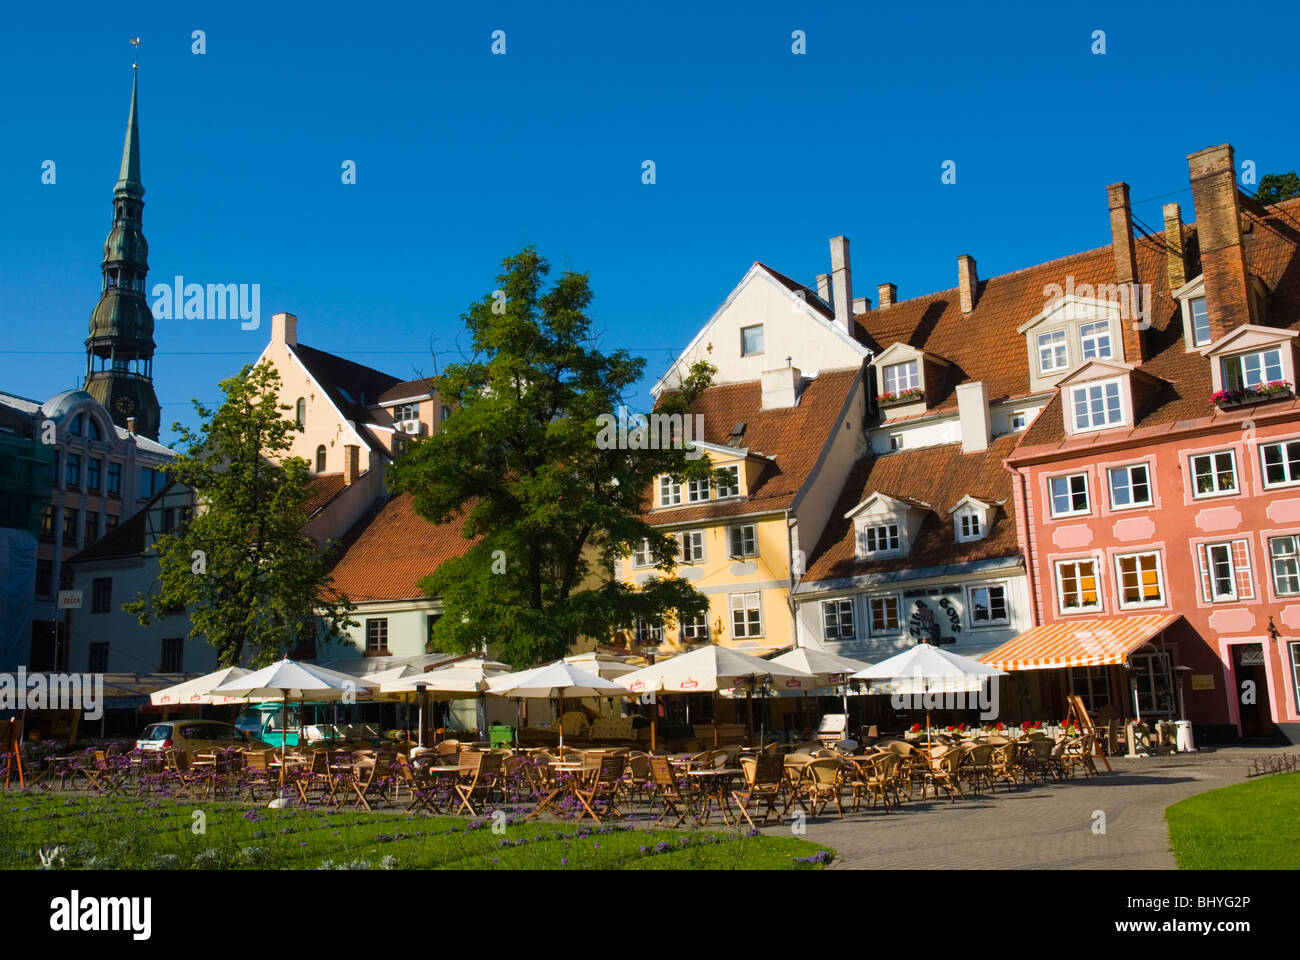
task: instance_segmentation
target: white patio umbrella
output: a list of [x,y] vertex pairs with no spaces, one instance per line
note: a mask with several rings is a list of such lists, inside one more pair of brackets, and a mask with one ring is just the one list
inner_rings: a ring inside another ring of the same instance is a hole
[[[487,691],[487,683],[490,678],[507,674],[512,670],[508,664],[477,658],[453,663],[428,672],[414,674],[382,683],[379,689],[380,694],[407,694],[414,692],[427,695],[440,700],[449,700],[476,697]],[[420,746],[423,746],[424,722],[424,699],[422,695],[420,706]]]
[[[632,691],[617,683],[580,669],[562,660],[547,665],[489,680],[489,694],[520,699],[610,697],[624,697],[633,695]],[[560,746],[563,746],[563,722],[559,724]]]
[[[847,676],[867,667],[866,663],[814,648],[800,647],[773,658],[769,661],[802,670],[814,675],[816,686],[837,685],[841,687],[843,704],[847,723],[848,707]],[[808,691],[805,687],[802,692],[807,696]]]
[[[971,659],[957,655],[930,644],[923,642],[899,654],[850,675],[850,679],[868,681],[869,693],[885,694],[922,695],[930,693],[978,692],[984,683],[992,683],[994,678],[1008,675],[1006,672]],[[928,708],[926,712],[927,742],[930,743]]]
[[[803,670],[755,657],[721,646],[711,644],[619,677],[616,681],[636,694],[655,692],[713,693],[745,684],[752,690],[757,683],[770,679],[775,682],[795,680],[805,683],[813,682],[812,675]],[[654,726],[652,722],[652,750],[654,746]],[[715,714],[714,729],[716,746],[717,730]]]
[[232,666],[150,693],[150,700],[153,705],[217,704],[224,705],[243,703],[246,698],[227,695],[213,695],[213,689],[229,681],[236,680],[248,674],[249,670],[236,666]]

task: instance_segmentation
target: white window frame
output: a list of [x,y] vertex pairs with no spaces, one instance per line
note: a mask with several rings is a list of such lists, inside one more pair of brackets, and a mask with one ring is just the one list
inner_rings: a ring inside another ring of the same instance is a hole
[[[902,546],[901,524],[892,521],[863,523],[859,533],[860,552],[865,557],[891,554],[899,552]],[[867,545],[873,540],[877,543],[874,547]],[[879,546],[883,537],[885,546]]]
[[973,510],[965,510],[958,513],[955,518],[955,542],[973,542],[983,539],[987,533],[980,513]]
[[676,481],[669,475],[661,475],[659,479],[659,507],[666,507],[679,506],[682,501],[681,483]]
[[[1062,614],[1069,614],[1100,611],[1103,607],[1102,585],[1097,558],[1093,556],[1059,559],[1054,562],[1054,585],[1057,597],[1058,609]],[[1065,587],[1062,575],[1062,568],[1068,564],[1076,567],[1076,576],[1079,584],[1078,593],[1081,601],[1083,596],[1082,577],[1077,572],[1077,567],[1081,564],[1091,564],[1096,596],[1095,602],[1090,605],[1067,606],[1065,602]]]
[[703,530],[689,530],[678,532],[674,534],[678,544],[678,564],[697,564],[705,561],[705,539]]
[[[762,355],[765,351],[765,334],[762,323],[743,327],[740,330],[740,354],[742,357]],[[757,331],[759,341],[757,350],[746,350],[746,334],[753,331]]]
[[[990,583],[978,585],[967,586],[967,598],[968,620],[972,628],[1006,625],[1010,623],[1011,613],[1011,607],[1006,583]],[[979,607],[975,596],[982,591],[988,593],[988,600],[987,609],[991,615],[981,619],[977,614]],[[1001,605],[1005,615],[999,619],[991,616],[993,609],[993,598],[992,593],[995,589],[1001,593]]]
[[[1300,484],[1300,457],[1292,461],[1287,455],[1287,448],[1293,446],[1300,449],[1300,438],[1292,438],[1287,440],[1276,441],[1265,444],[1261,443],[1259,448],[1260,456],[1261,475],[1263,486],[1267,489],[1272,489],[1293,486]],[[1273,482],[1269,480],[1268,471],[1267,452],[1272,449],[1280,449],[1282,454],[1281,467],[1288,476],[1286,480]],[[1294,472],[1288,467],[1290,463],[1295,463],[1298,468]]]
[[[1188,461],[1192,495],[1195,500],[1227,495],[1235,495],[1241,492],[1240,476],[1237,468],[1235,451],[1230,449],[1191,454]],[[1211,469],[1209,475],[1213,481],[1214,488],[1203,492],[1199,490],[1197,465],[1197,460],[1209,459]],[[1230,459],[1233,484],[1232,488],[1219,488],[1218,479],[1221,471],[1218,466],[1217,458],[1226,454]]]
[[714,489],[717,499],[721,500],[740,496],[739,471],[739,466],[735,464],[717,468],[715,472],[715,478],[719,475],[724,473],[734,477],[734,482],[728,483],[721,481],[715,482]]
[[663,642],[664,632],[664,625],[662,620],[654,620],[647,618],[636,618],[633,622],[632,630],[634,641],[638,647],[643,646],[658,646]]
[[[1188,298],[1187,303],[1187,315],[1190,327],[1190,339],[1193,347],[1200,347],[1210,344],[1212,337],[1207,303],[1205,295]],[[1201,305],[1204,319],[1204,338],[1198,336],[1198,320],[1196,308],[1197,303]]]
[[903,449],[904,445],[904,435],[900,433],[889,434],[889,449],[891,452]]
[[[1073,424],[1073,432],[1077,433],[1108,429],[1125,425],[1126,420],[1124,391],[1118,378],[1109,380],[1088,382],[1070,387],[1069,415]],[[1094,417],[1094,404],[1099,400],[1102,405],[1103,413],[1100,421]],[[1078,403],[1078,396],[1084,393],[1084,417],[1081,419]],[[1100,391],[1099,397],[1093,397],[1093,391]],[[1114,419],[1112,419],[1112,399],[1114,403]]]
[[[1123,510],[1149,508],[1154,504],[1154,494],[1151,481],[1151,470],[1149,462],[1140,462],[1107,469],[1107,483],[1111,510]],[[1146,477],[1143,482],[1146,488],[1146,500],[1140,501],[1133,499],[1133,492],[1135,485],[1133,478],[1133,471],[1141,469]],[[1121,474],[1125,477],[1125,486],[1131,501],[1125,505],[1117,502],[1115,477]]]
[[655,562],[650,547],[648,539],[643,539],[641,546],[634,549],[631,555],[632,564],[634,568],[642,569],[654,566]]
[[882,369],[882,393],[889,394],[897,394],[902,392],[921,388],[920,367],[919,360],[912,359],[886,365]]
[[[1167,606],[1168,600],[1162,567],[1160,551],[1139,551],[1130,553],[1118,554],[1114,556],[1114,568],[1117,592],[1116,594],[1118,606],[1122,609],[1131,609]],[[1140,592],[1144,590],[1142,558],[1153,557],[1156,577],[1156,585],[1159,592],[1158,598],[1129,601],[1125,600],[1125,590],[1124,573],[1120,567],[1124,560],[1137,560],[1136,573],[1138,580],[1138,588]]]
[[[1048,478],[1048,494],[1050,506],[1050,515],[1054,518],[1087,515],[1092,512],[1089,478],[1086,472],[1056,475]],[[1066,492],[1071,508],[1064,511],[1057,511],[1055,484],[1058,480],[1067,482],[1068,487]],[[1084,508],[1076,508],[1072,507],[1075,496],[1073,480],[1081,479],[1083,484],[1083,495],[1086,502]]]
[[[1235,561],[1232,541],[1217,541],[1200,544],[1204,549],[1204,561],[1209,568],[1202,567],[1202,587],[1204,596],[1205,577],[1208,573],[1209,595],[1204,597],[1210,603],[1227,603],[1236,602],[1240,599],[1237,587],[1237,566]],[[1220,565],[1213,556],[1216,550],[1226,551],[1227,575],[1230,591],[1226,593],[1218,593],[1216,571]]]
[[[1292,534],[1269,537],[1267,543],[1270,577],[1274,594],[1279,597],[1287,597],[1300,596],[1300,536]],[[1279,560],[1285,561],[1289,559],[1294,568],[1294,573],[1288,573],[1287,577],[1296,581],[1296,586],[1294,590],[1284,590],[1279,587],[1278,564]],[[1274,541],[1291,541],[1291,552],[1279,554],[1274,551]]]
[[[734,525],[728,528],[728,541],[729,557],[736,558],[753,557],[759,554],[757,539],[757,525],[752,523]],[[744,532],[747,528],[751,531],[752,549],[746,551],[745,544],[746,539]],[[736,541],[738,535],[740,540],[740,550],[736,550]]]
[[689,618],[679,618],[679,633],[682,638],[698,641],[708,641],[710,634],[710,629],[708,621],[708,612]]
[[[844,642],[858,639],[856,629],[856,613],[852,598],[837,598],[823,601],[821,605],[823,637],[824,641]],[[847,615],[847,632],[844,626]]]
[[[739,639],[760,638],[764,636],[761,597],[761,592],[750,592],[748,593],[734,593],[729,595],[729,607],[732,619],[733,637]],[[753,627],[750,616],[750,611],[755,611],[757,615],[757,629]],[[738,626],[736,616],[738,612],[743,614],[740,630]]]
[[[1261,349],[1222,357],[1220,361],[1221,381],[1223,390],[1238,390],[1257,389],[1269,383],[1284,380],[1286,367],[1281,346],[1271,346]],[[1260,379],[1254,383],[1247,382],[1246,360],[1258,358]],[[1268,364],[1267,356],[1275,353],[1278,375],[1275,379],[1266,376]],[[1234,365],[1241,371],[1241,384],[1234,384],[1230,381],[1229,372],[1230,365]]]
[[710,482],[708,477],[700,479],[689,479],[686,483],[686,503],[697,503],[709,501],[710,495]]
[[[867,626],[871,636],[883,636],[896,635],[902,632],[904,628],[904,621],[902,615],[902,607],[898,594],[885,594],[867,597]],[[876,603],[892,602],[895,626],[877,628],[876,623]]]
[[1022,432],[1027,429],[1029,422],[1028,411],[1014,411],[1009,415],[1008,424],[1011,433]]
[[[1114,359],[1114,354],[1111,331],[1111,324],[1109,320],[1096,320],[1082,323],[1079,328],[1079,334],[1083,360],[1096,359]],[[1094,352],[1089,353],[1090,345]],[[1101,352],[1103,345],[1105,352]],[[1095,328],[1101,328],[1100,332]]]
[[[1040,375],[1049,375],[1069,370],[1069,342],[1068,331],[1063,328],[1037,334],[1035,339]],[[1046,363],[1045,347],[1053,361],[1050,365]]]

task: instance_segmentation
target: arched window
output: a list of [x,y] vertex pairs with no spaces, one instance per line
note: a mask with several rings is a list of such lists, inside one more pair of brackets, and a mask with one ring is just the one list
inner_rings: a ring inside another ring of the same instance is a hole
[[319,445],[316,451],[316,472],[321,473],[325,472],[326,466],[326,459],[327,455],[325,445]]
[[306,399],[299,397],[296,402],[296,423],[300,428],[305,426],[306,406]]
[[79,436],[82,434],[83,426],[84,414],[77,414],[73,419],[70,426],[69,431],[71,434]]
[[102,440],[101,428],[97,420],[93,416],[88,419],[88,431],[89,439],[93,441],[98,441]]

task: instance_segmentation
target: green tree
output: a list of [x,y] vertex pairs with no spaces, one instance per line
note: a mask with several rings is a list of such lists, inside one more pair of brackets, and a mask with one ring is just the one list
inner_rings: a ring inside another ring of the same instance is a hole
[[168,479],[188,485],[195,493],[197,507],[188,521],[155,542],[161,573],[156,592],[122,605],[143,623],[188,607],[191,623],[190,639],[205,639],[217,648],[220,667],[247,661],[261,667],[298,645],[315,630],[318,615],[326,640],[341,636],[353,606],[331,590],[327,558],[302,528],[308,518],[304,505],[308,493],[309,467],[303,458],[285,456],[300,426],[281,412],[291,409],[278,403],[279,374],[271,364],[247,366],[220,385],[226,399],[215,411],[193,401],[202,423],[197,433],[176,423],[180,444],[189,446],[165,468]]
[[1282,174],[1269,174],[1260,178],[1255,197],[1262,203],[1268,205],[1300,196],[1300,177],[1293,171]]
[[[625,449],[600,441],[602,429],[624,404],[624,392],[641,378],[645,362],[620,349],[605,354],[597,348],[587,310],[592,297],[587,275],[567,271],[548,290],[543,287],[550,266],[531,246],[504,261],[497,292],[473,304],[462,318],[472,340],[472,353],[438,377],[438,389],[456,410],[435,436],[414,442],[392,467],[387,481],[393,491],[411,493],[417,513],[433,522],[460,522],[470,545],[463,555],[444,562],[420,583],[427,595],[442,597],[444,614],[433,627],[431,642],[435,649],[466,653],[491,647],[493,655],[518,667],[563,656],[579,634],[604,639],[641,617],[673,623],[677,616],[707,613],[707,598],[674,573],[676,542],[645,521],[646,493],[659,473],[698,479],[711,473],[706,457],[689,458],[679,442],[666,449]],[[639,547],[648,540],[656,571],[636,588],[609,580],[614,561]],[[712,368],[699,364],[658,412],[679,415],[710,381]]]

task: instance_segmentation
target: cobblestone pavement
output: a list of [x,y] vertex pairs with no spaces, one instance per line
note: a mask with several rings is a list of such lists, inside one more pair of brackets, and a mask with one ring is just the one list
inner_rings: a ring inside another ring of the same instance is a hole
[[[1300,752],[1300,748],[1233,748],[1164,758],[1112,759],[1113,772],[1097,776],[978,795],[954,802],[943,800],[912,801],[889,815],[878,809],[847,815],[844,820],[823,816],[807,822],[805,838],[832,847],[838,854],[831,868],[846,869],[1176,869],[1163,812],[1168,806],[1191,795],[1245,781],[1249,764],[1255,757]],[[1096,810],[1105,814],[1105,834],[1093,834]],[[763,833],[779,835],[790,831],[790,825],[764,828]]]

